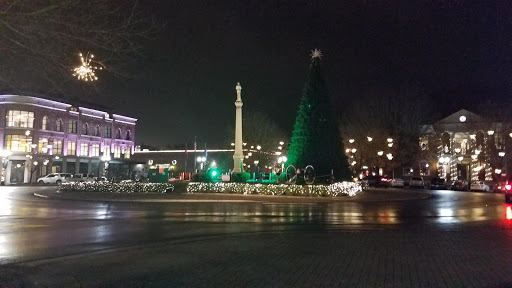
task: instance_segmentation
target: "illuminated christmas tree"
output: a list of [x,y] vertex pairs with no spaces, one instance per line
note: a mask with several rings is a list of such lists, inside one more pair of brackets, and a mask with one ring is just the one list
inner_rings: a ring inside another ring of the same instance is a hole
[[311,63],[308,73],[306,82],[301,99],[292,135],[288,152],[287,165],[294,165],[297,169],[302,169],[309,165],[313,166],[319,180],[328,175],[333,171],[336,180],[345,180],[350,178],[351,174],[348,165],[347,157],[344,154],[344,148],[341,138],[336,119],[330,109],[328,94],[321,69],[321,59],[322,55],[319,49],[315,49],[311,55]]

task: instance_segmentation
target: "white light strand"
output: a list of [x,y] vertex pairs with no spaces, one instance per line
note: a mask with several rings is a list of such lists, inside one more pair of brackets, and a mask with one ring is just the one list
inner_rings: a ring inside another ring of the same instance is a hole
[[215,193],[238,194],[249,195],[247,194],[266,195],[283,195],[306,196],[314,196],[335,197],[343,195],[354,196],[363,190],[361,184],[352,182],[340,182],[329,185],[288,185],[284,184],[276,185],[251,184],[245,183],[224,183],[222,182],[212,183],[190,182],[187,187],[187,192],[191,194],[194,193]]
[[124,193],[164,193],[175,190],[173,184],[163,183],[121,183],[99,182],[77,182],[75,183],[66,183],[61,185],[59,189],[61,191],[74,191],[97,192]]

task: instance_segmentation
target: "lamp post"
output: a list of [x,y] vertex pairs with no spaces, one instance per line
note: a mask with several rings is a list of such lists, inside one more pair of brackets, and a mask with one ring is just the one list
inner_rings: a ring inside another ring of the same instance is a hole
[[206,157],[204,156],[200,157],[202,156],[198,157],[196,158],[198,159],[196,159],[199,164],[200,162],[200,171],[202,171],[204,167],[204,163],[206,162]]

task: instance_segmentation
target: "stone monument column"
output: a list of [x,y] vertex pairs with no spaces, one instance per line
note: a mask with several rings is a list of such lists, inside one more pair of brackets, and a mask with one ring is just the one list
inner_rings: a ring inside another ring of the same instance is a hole
[[242,108],[243,104],[241,96],[241,92],[242,88],[239,82],[236,84],[237,98],[235,102],[236,112],[235,140],[235,151],[233,157],[234,163],[233,172],[236,173],[243,172],[243,161],[244,157],[243,152],[242,127]]

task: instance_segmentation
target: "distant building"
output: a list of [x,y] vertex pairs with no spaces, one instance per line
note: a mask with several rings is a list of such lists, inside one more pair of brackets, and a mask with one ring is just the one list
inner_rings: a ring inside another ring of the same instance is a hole
[[451,180],[492,180],[506,175],[507,166],[506,162],[512,155],[508,155],[506,144],[510,146],[509,134],[512,127],[506,123],[499,123],[490,121],[481,116],[463,109],[433,124],[421,126],[422,135],[419,139],[420,151],[416,167],[403,167],[403,175],[437,176]]
[[0,95],[0,139],[0,147],[3,163],[3,176],[6,184],[34,182],[37,177],[51,173],[60,173],[85,174],[93,176],[108,176],[108,171],[128,174],[129,160],[134,151],[135,129],[137,119],[90,108],[36,97],[15,95]]

